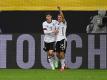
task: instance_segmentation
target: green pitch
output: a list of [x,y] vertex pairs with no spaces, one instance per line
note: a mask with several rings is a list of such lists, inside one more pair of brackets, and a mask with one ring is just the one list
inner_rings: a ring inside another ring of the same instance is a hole
[[16,69],[0,69],[0,80],[107,80],[107,70],[80,70],[82,69],[78,70],[80,69],[76,70],[70,70],[70,69],[63,71],[65,72],[60,72],[59,70],[51,71],[53,70],[39,69],[32,69],[28,70]]

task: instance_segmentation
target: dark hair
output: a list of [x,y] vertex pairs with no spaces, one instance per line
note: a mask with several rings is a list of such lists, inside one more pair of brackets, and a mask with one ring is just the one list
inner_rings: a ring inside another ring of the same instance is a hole
[[59,14],[56,16],[61,16],[61,14]]
[[46,16],[50,15],[51,16],[52,16],[50,12],[45,13]]

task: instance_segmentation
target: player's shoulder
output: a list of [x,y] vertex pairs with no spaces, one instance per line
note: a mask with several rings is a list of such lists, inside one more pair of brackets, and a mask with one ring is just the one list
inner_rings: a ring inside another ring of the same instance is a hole
[[43,23],[44,25],[48,23],[46,22],[45,20]]
[[67,22],[64,18],[64,22],[63,20],[62,24],[67,25]]

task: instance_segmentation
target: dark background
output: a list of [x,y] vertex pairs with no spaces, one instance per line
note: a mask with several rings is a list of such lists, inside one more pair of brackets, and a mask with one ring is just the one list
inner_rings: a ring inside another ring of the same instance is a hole
[[[45,14],[48,12],[49,12],[53,15],[53,19],[56,19],[57,15],[60,12],[56,11],[2,11],[1,13],[0,11],[0,28],[1,28],[3,33],[43,33],[42,28],[42,24],[44,20],[45,22]],[[64,11],[64,13],[66,20],[68,24],[67,33],[86,33],[86,27],[89,23],[90,21],[90,17],[96,15],[97,13],[97,11]]]

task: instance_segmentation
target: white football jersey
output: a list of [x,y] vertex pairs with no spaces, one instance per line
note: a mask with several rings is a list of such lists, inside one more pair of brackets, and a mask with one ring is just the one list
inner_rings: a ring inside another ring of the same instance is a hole
[[52,33],[52,30],[56,28],[56,25],[57,21],[56,20],[52,20],[52,22],[50,23],[46,22],[48,21],[43,22],[43,28],[45,36],[44,37],[44,41],[48,43],[53,42],[55,42],[55,38],[56,40],[55,36],[56,37],[54,33]]
[[57,20],[57,24],[56,27],[59,31],[59,32],[56,36],[56,41],[60,41],[64,39],[67,40],[66,35],[67,24],[66,20],[65,22],[60,22],[60,24]]

